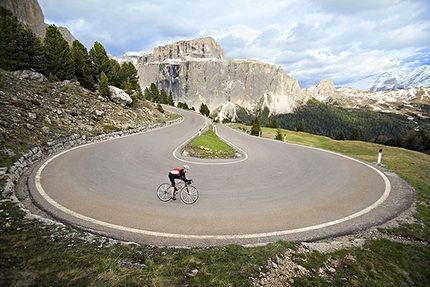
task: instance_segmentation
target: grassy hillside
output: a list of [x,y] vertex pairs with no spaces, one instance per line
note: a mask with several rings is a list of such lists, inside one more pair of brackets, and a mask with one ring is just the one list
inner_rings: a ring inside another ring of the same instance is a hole
[[[360,136],[360,140],[369,142],[374,141],[399,146],[398,140],[403,139],[407,136],[408,132],[417,128],[421,130],[426,134],[427,138],[430,136],[430,119],[425,119],[415,116],[412,120],[405,116],[396,114],[376,112],[370,110],[356,109],[347,109],[319,102],[315,100],[311,100],[306,105],[302,106],[290,114],[276,115],[266,119],[262,114],[260,122],[262,126],[266,126],[266,124],[276,120],[281,128],[295,131],[300,121],[304,126],[304,131],[311,133],[326,136],[334,139],[339,131],[343,132],[346,139],[349,139],[354,129],[358,129]],[[244,123],[250,124],[250,122],[244,120]],[[430,142],[426,144],[430,145]]]
[[[326,137],[305,133],[286,130],[281,130],[282,135],[286,135],[287,142],[320,148],[340,153],[375,164],[380,148],[384,154],[382,163],[384,167],[398,174],[416,189],[418,198],[417,202],[418,210],[416,217],[421,220],[414,225],[407,225],[413,230],[411,234],[407,234],[407,236],[416,237],[426,242],[430,242],[430,210],[429,206],[430,202],[430,156],[422,153],[405,149],[358,141],[337,141]],[[266,138],[275,139],[278,129],[267,128],[262,128],[262,136]],[[239,124],[235,124],[231,127],[241,130],[249,129],[249,127]]]
[[136,101],[132,107],[127,107],[112,102],[108,99],[100,96],[99,92],[92,92],[81,87],[78,82],[65,81],[61,82],[40,82],[20,79],[11,73],[0,69],[0,167],[4,167],[9,165],[30,149],[37,145],[42,145],[53,140],[75,134],[80,134],[89,137],[121,130],[134,129],[170,120],[170,113],[160,113],[154,104],[146,101]]
[[[180,249],[128,244],[83,232],[64,225],[44,220],[39,220],[23,211],[16,202],[3,196],[0,200],[0,286],[413,286],[429,286],[430,278],[429,217],[430,195],[430,159],[427,155],[397,148],[390,148],[362,142],[334,141],[324,137],[282,130],[290,142],[329,149],[372,162],[376,160],[375,150],[384,149],[383,163],[390,169],[404,177],[417,191],[417,212],[415,221],[399,227],[372,232],[372,238],[365,240],[365,245],[321,253],[307,248],[303,244],[280,241],[266,246],[248,247],[233,245],[205,248]],[[170,116],[160,115],[154,106],[148,103],[133,108],[119,107],[73,84],[36,83],[18,79],[0,70],[1,146],[1,165],[7,167],[31,146],[73,133],[95,134],[168,120]],[[263,136],[274,138],[277,130],[263,128]],[[102,117],[97,116],[96,110],[104,112]],[[347,242],[362,238],[352,236]]]

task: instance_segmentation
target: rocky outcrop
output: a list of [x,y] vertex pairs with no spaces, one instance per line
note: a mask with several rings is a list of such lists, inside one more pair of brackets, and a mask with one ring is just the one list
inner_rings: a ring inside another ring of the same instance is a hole
[[311,87],[308,89],[306,91],[310,97],[312,97],[322,102],[329,103],[334,101],[342,97],[342,95],[336,88],[333,82],[332,82],[328,80],[322,80],[315,86]]
[[312,97],[322,102],[346,108],[363,109],[368,109],[379,112],[393,113],[405,115],[409,116],[413,115],[420,118],[430,118],[430,88],[412,88],[397,90],[373,91],[375,92],[358,90],[350,88],[336,88],[332,82],[327,80],[322,80],[315,86],[309,88],[305,91],[310,99]]
[[210,37],[187,41],[182,41],[161,47],[155,48],[152,57],[147,55],[142,59],[138,59],[136,64],[141,85],[146,88],[152,83],[156,84],[159,89],[164,89],[168,94],[171,90],[175,102],[185,102],[190,107],[194,107],[197,111],[202,103],[206,104],[211,111],[229,102],[234,103],[230,108],[238,105],[252,111],[267,107],[272,114],[290,113],[299,105],[308,100],[307,96],[300,87],[297,80],[289,77],[282,68],[254,60],[226,60],[222,48]]
[[[66,27],[60,27],[62,26],[58,27],[57,28],[62,35],[64,39],[68,42],[69,46],[72,46],[73,43],[76,39],[72,34]],[[45,23],[45,27],[47,27],[50,25],[46,24]]]
[[185,60],[191,58],[201,59],[210,58],[225,60],[224,52],[222,48],[218,45],[214,39],[210,37],[200,38],[188,41],[180,41],[170,45],[161,46],[154,48],[153,57],[153,61],[158,62],[162,62],[166,60],[171,60],[178,59]]
[[14,71],[13,74],[21,79],[33,80],[34,81],[41,82],[45,82],[49,80],[42,74],[37,72],[36,72],[28,70],[17,70],[19,71]]
[[[44,15],[40,6],[37,0],[0,0],[0,6],[4,7],[12,11],[12,12],[18,19],[23,25],[27,25],[34,33],[42,39],[45,37],[47,24],[44,23]],[[75,38],[67,28],[63,27],[57,27],[65,40],[71,45],[75,39]]]
[[131,104],[132,102],[132,98],[124,91],[114,86],[109,86],[110,91],[110,95],[109,96],[110,100],[118,104],[121,104],[126,106]]
[[22,24],[26,25],[37,35],[42,38],[45,36],[45,31],[44,16],[42,11],[37,0],[0,0],[0,5],[12,11],[12,12],[18,19]]

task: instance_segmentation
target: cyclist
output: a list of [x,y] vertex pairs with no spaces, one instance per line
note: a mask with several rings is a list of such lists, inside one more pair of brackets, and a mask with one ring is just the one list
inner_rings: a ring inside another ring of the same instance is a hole
[[176,188],[176,184],[175,179],[179,179],[188,183],[191,183],[191,180],[188,180],[185,175],[188,170],[190,169],[188,165],[183,165],[183,167],[181,168],[175,168],[170,171],[168,175],[169,178],[172,186],[171,189],[170,194],[171,192],[171,198],[174,200],[176,200],[174,193],[175,190],[177,190]]

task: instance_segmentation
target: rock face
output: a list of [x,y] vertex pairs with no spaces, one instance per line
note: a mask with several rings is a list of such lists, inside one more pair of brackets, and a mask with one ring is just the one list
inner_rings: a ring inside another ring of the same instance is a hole
[[[0,0],[0,5],[12,11],[12,12],[18,19],[22,24],[26,25],[38,36],[42,39],[45,37],[47,24],[44,23],[44,15],[40,6],[37,0]],[[63,36],[66,41],[71,45],[75,39],[68,29],[64,27],[57,27]]]
[[110,95],[109,96],[110,100],[118,104],[122,104],[126,106],[131,104],[132,102],[132,100],[130,96],[124,91],[114,86],[109,86],[110,91]]
[[205,103],[211,111],[221,107],[227,103],[235,103],[230,108],[238,105],[252,111],[268,107],[271,114],[284,113],[290,113],[300,104],[307,101],[308,97],[301,89],[297,80],[289,77],[282,68],[254,60],[226,60],[222,48],[210,37],[186,41],[182,41],[156,48],[152,55],[145,55],[138,59],[136,65],[141,85],[146,88],[152,83],[156,84],[159,89],[164,89],[168,94],[171,90],[175,102],[185,102],[190,107],[194,107],[197,111],[202,103]]
[[39,5],[37,0],[0,0],[0,5],[12,11],[12,12],[18,19],[22,24],[26,25],[37,35],[42,38],[45,36],[45,31],[44,16],[42,11]]
[[362,109],[370,109],[374,111],[400,114],[409,116],[414,115],[421,118],[430,118],[430,88],[422,88],[424,87],[394,90],[374,91],[363,91],[350,88],[342,88],[336,89],[332,81],[322,80],[317,85],[305,90],[309,97],[312,97],[322,102],[346,108]]
[[217,44],[213,38],[209,37],[205,38],[200,38],[188,41],[181,41],[177,42],[172,45],[161,46],[154,48],[153,57],[153,61],[162,62],[167,60],[178,59],[185,60],[191,58],[201,59],[208,58],[213,58],[223,60],[225,60],[224,52],[221,47]]
[[13,72],[14,75],[22,79],[33,80],[39,82],[45,82],[49,80],[42,74],[37,72],[36,72],[28,70],[19,70]]
[[309,95],[322,102],[326,102],[328,103],[340,97],[341,97],[341,95],[336,88],[333,82],[332,82],[328,80],[322,80],[315,86],[311,87],[306,91],[310,94]]

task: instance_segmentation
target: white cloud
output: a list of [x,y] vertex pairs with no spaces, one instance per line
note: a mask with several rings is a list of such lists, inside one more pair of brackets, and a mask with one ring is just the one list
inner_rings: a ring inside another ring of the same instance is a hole
[[232,1],[186,0],[182,1],[134,0],[123,1],[105,0],[86,1],[82,0],[64,1],[59,5],[57,0],[39,0],[47,22],[66,27],[90,50],[96,40],[106,48],[107,52],[118,57],[128,51],[136,51],[151,50],[155,47],[176,41],[208,36],[214,37],[224,50],[227,58],[256,59],[273,64],[280,65],[291,75],[297,78],[301,86],[307,86],[318,83],[321,79],[329,79],[339,84],[384,71],[425,64],[429,64],[430,23],[429,19],[430,5],[429,0],[364,0],[356,1],[334,0],[284,0],[240,0]]

